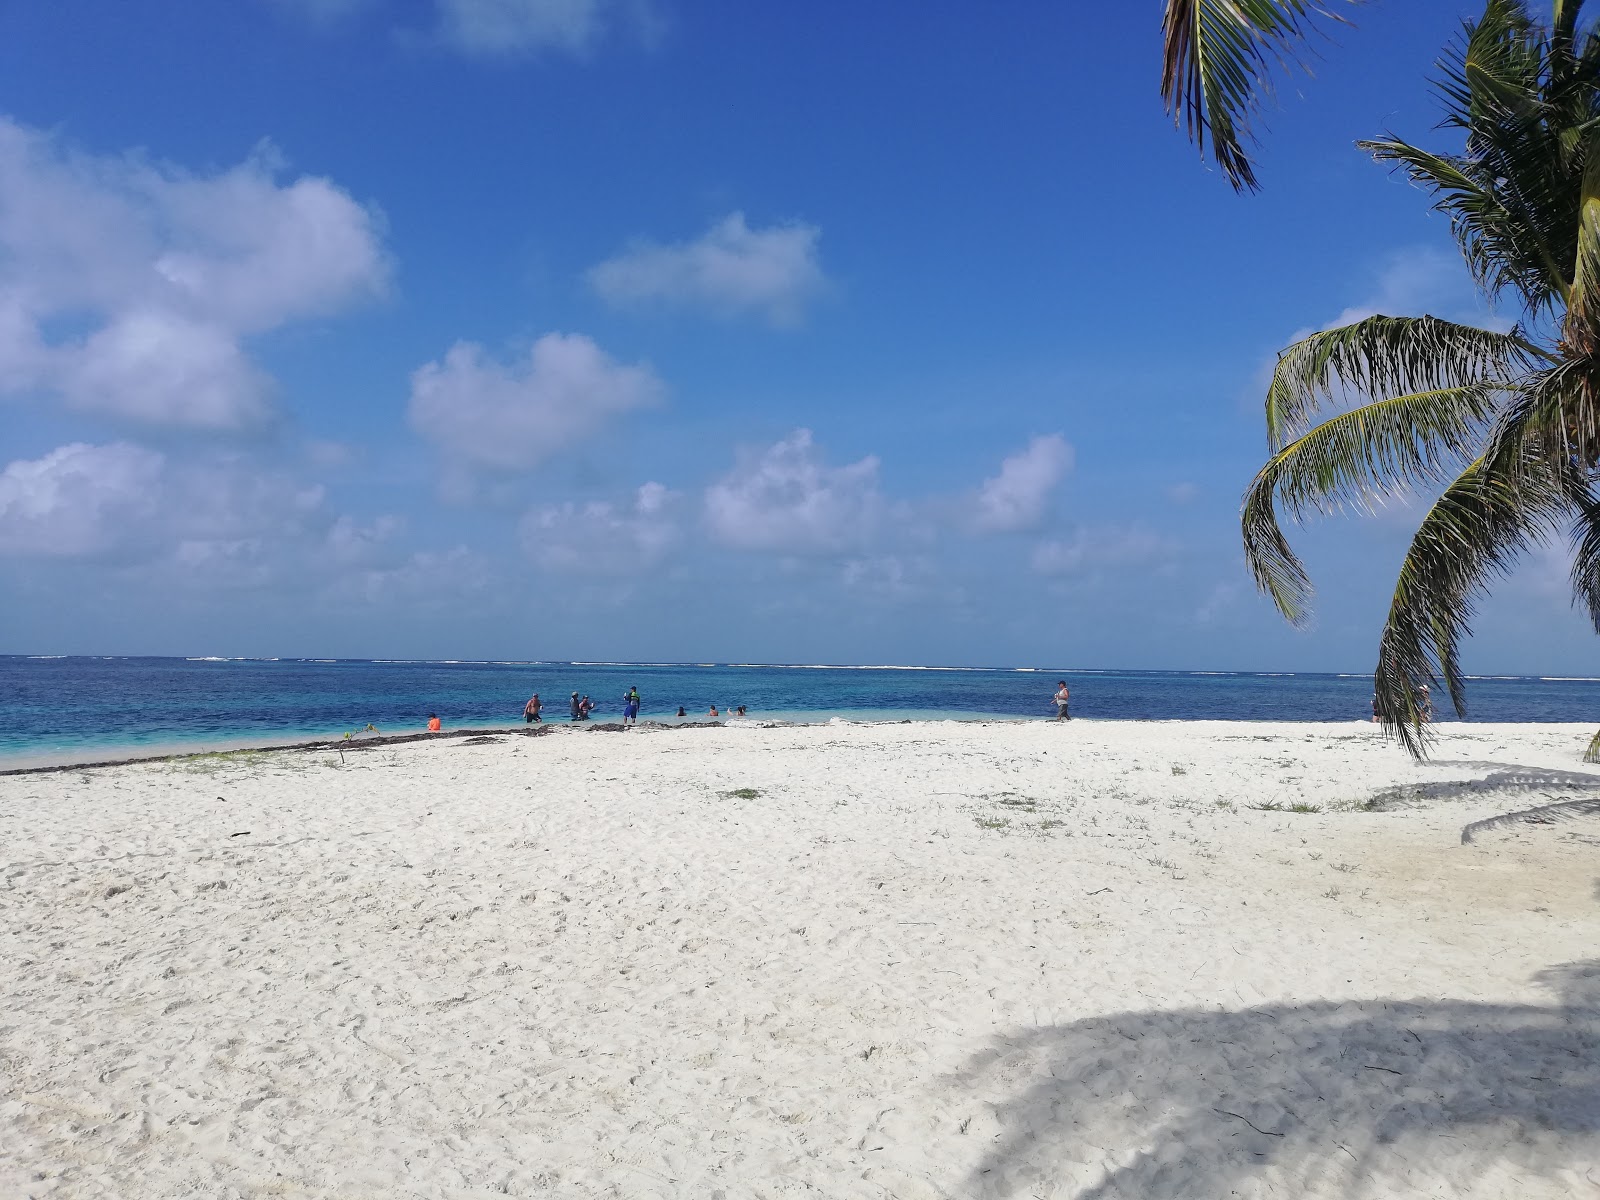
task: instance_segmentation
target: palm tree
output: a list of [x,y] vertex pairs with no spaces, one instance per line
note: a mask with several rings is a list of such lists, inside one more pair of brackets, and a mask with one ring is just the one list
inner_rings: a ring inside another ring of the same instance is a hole
[[[1600,506],[1591,487],[1600,459],[1600,32],[1580,27],[1581,0],[1554,0],[1550,24],[1537,23],[1524,0],[1492,0],[1442,61],[1435,85],[1446,112],[1442,127],[1465,136],[1462,153],[1434,153],[1393,137],[1360,145],[1433,195],[1433,208],[1445,214],[1478,287],[1487,298],[1515,297],[1523,324],[1508,331],[1476,328],[1431,317],[1375,316],[1305,338],[1281,352],[1268,392],[1265,417],[1272,455],[1245,495],[1242,522],[1247,558],[1257,583],[1291,622],[1305,621],[1312,586],[1279,527],[1278,509],[1294,517],[1373,507],[1406,491],[1434,495],[1402,564],[1380,645],[1375,684],[1377,714],[1415,755],[1424,750],[1422,688],[1442,677],[1458,712],[1465,707],[1457,651],[1484,586],[1507,571],[1527,546],[1566,532],[1572,539],[1574,593],[1600,631]],[[1600,757],[1600,734],[1586,757]]]
[[1344,21],[1332,7],[1317,0],[1167,0],[1163,21],[1164,47],[1161,90],[1169,111],[1203,152],[1209,136],[1215,159],[1236,191],[1255,190],[1258,186],[1248,146],[1253,140],[1252,123],[1258,118],[1273,66],[1303,61],[1301,47],[1320,21]]

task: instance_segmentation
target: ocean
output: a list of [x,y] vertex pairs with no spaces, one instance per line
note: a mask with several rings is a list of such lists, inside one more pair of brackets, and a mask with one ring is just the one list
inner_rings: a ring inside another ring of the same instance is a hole
[[[700,720],[714,703],[725,716],[731,706],[746,705],[751,718],[800,720],[1049,719],[1057,679],[1070,681],[1075,719],[1361,720],[1370,716],[1371,676],[1289,673],[1118,671],[1051,668],[846,667],[739,664],[658,664],[35,656],[0,656],[0,694],[6,718],[0,728],[0,765],[92,759],[340,735],[372,724],[385,733],[420,731],[433,711],[447,728],[517,724],[526,698],[538,691],[548,720],[565,721],[573,689],[594,698],[596,720],[617,719],[625,690],[637,685],[643,700],[642,719],[673,720],[680,706]],[[1600,722],[1600,680],[1481,676],[1467,692],[1471,721]],[[1445,696],[1436,697],[1440,720],[1454,719]]]

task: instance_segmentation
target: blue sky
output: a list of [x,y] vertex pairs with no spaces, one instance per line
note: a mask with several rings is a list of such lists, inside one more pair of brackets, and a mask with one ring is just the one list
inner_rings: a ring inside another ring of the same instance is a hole
[[[1370,4],[1271,113],[1261,196],[1237,197],[1173,130],[1156,97],[1160,4],[718,5],[689,0],[184,0],[153,6],[61,0],[0,10],[0,652],[897,662],[1306,670],[1367,670],[1413,511],[1321,524],[1299,537],[1322,589],[1315,627],[1291,631],[1253,593],[1238,550],[1237,500],[1265,452],[1258,402],[1271,353],[1297,333],[1373,309],[1492,320],[1471,293],[1441,217],[1352,147],[1361,135],[1439,137],[1424,75],[1470,4]],[[1600,645],[1571,610],[1555,551],[1536,556],[1485,605],[1467,667],[1482,672],[1600,674]]]

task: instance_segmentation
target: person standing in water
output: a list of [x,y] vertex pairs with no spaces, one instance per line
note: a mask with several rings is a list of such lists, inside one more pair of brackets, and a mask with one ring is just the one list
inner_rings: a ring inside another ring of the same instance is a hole
[[1061,679],[1058,683],[1058,689],[1053,698],[1057,711],[1056,721],[1070,720],[1069,708],[1070,704],[1070,692],[1066,681]]
[[575,722],[581,720],[583,715],[583,709],[578,691],[574,691],[571,695],[570,704],[570,720]]
[[542,723],[541,715],[542,703],[536,692],[526,703],[524,710],[525,723],[529,724],[536,723]]
[[624,725],[630,725],[636,723],[640,705],[640,697],[636,687],[631,687],[624,697],[623,720]]

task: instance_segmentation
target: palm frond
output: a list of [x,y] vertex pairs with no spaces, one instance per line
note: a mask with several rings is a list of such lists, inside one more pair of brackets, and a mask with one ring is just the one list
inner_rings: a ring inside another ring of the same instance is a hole
[[1386,139],[1361,141],[1357,144],[1377,161],[1397,165],[1413,183],[1434,194],[1433,209],[1445,215],[1473,278],[1482,290],[1492,295],[1507,289],[1515,291],[1531,314],[1549,310],[1564,302],[1569,282],[1570,263],[1563,258],[1558,238],[1544,228],[1546,220],[1528,220],[1527,204],[1513,204],[1513,191],[1499,182],[1510,178],[1462,156],[1435,154],[1393,137]]
[[1258,586],[1291,622],[1302,623],[1309,615],[1312,590],[1309,579],[1278,525],[1278,506],[1295,518],[1310,512],[1327,514],[1349,509],[1369,511],[1382,500],[1420,484],[1438,482],[1472,456],[1472,449],[1494,416],[1500,385],[1469,384],[1412,393],[1379,401],[1336,415],[1285,446],[1260,470],[1247,493],[1240,513],[1246,558]]
[[1575,604],[1584,608],[1595,631],[1600,634],[1600,512],[1582,510],[1571,531],[1572,556],[1571,579]]
[[1584,160],[1572,284],[1562,341],[1569,353],[1586,356],[1600,355],[1600,130],[1593,130],[1583,139],[1582,148]]
[[1435,88],[1445,105],[1444,127],[1462,131],[1466,141],[1461,155],[1435,154],[1393,137],[1359,143],[1379,161],[1394,164],[1434,196],[1434,208],[1450,217],[1451,229],[1478,284],[1491,294],[1508,288],[1517,292],[1528,312],[1553,311],[1565,302],[1572,280],[1583,150],[1575,131],[1598,114],[1595,64],[1575,57],[1534,22],[1521,0],[1490,0],[1481,18],[1471,23],[1441,61]]
[[1321,19],[1344,22],[1324,0],[1167,0],[1163,21],[1164,40],[1161,91],[1169,112],[1203,153],[1209,135],[1213,155],[1235,191],[1256,190],[1258,186],[1248,146],[1255,140],[1251,126],[1257,116],[1274,67],[1303,61],[1302,44]]
[[1592,468],[1600,451],[1600,398],[1594,390],[1595,361],[1568,357],[1543,370],[1529,373],[1520,381],[1514,398],[1503,409],[1487,441],[1484,456],[1499,474],[1519,474],[1531,464],[1545,470],[1552,464],[1563,464],[1570,469]]
[[1500,333],[1430,317],[1396,317],[1376,315],[1354,323],[1305,337],[1280,353],[1266,399],[1266,416],[1269,444],[1275,452],[1303,433],[1318,410],[1351,394],[1370,399],[1512,379],[1545,354],[1515,331]]
[[1402,564],[1381,642],[1375,678],[1376,711],[1387,731],[1418,757],[1424,752],[1426,735],[1422,688],[1443,679],[1458,714],[1466,709],[1457,652],[1475,610],[1475,599],[1489,581],[1507,572],[1523,549],[1553,533],[1578,503],[1593,503],[1584,480],[1566,464],[1553,464],[1531,455],[1518,471],[1507,472],[1478,457],[1445,491],[1420,524]]

